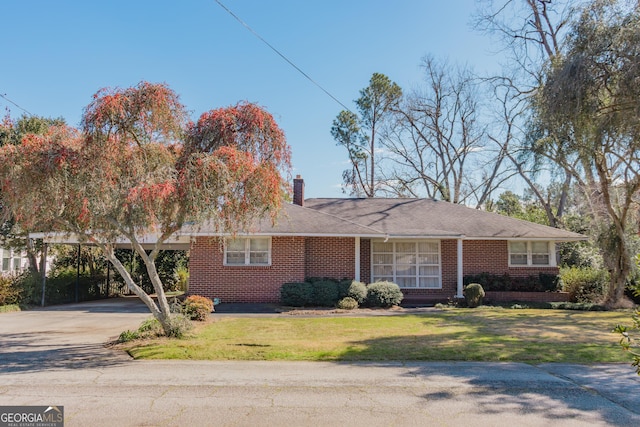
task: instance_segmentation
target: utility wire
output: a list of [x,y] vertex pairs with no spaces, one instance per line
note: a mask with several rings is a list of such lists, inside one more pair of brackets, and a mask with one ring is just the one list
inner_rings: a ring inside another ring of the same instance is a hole
[[7,97],[6,94],[0,93],[0,97],[4,99],[8,102],[12,104],[16,107],[24,112],[30,116],[34,116],[34,114],[33,114],[22,107]]
[[321,90],[332,99],[346,110],[349,111],[351,110],[338,99],[313,79],[306,73],[277,49],[262,37],[240,18],[229,9],[219,0],[215,0],[215,2],[256,37],[266,45],[290,65],[307,79]]

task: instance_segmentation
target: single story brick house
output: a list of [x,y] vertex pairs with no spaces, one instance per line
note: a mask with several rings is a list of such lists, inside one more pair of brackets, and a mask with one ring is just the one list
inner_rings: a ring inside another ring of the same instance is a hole
[[[392,281],[400,286],[407,301],[442,301],[453,297],[462,298],[463,276],[484,273],[517,277],[526,277],[540,273],[557,274],[556,243],[587,239],[579,234],[437,200],[408,198],[320,198],[304,199],[304,181],[298,176],[294,181],[293,203],[285,205],[275,225],[267,219],[257,224],[247,233],[238,233],[235,237],[221,236],[207,225],[187,226],[165,243],[165,249],[190,250],[188,293],[219,299],[223,302],[278,302],[280,287],[286,282],[300,282],[310,277],[325,277],[337,279],[353,279],[367,283],[384,280]],[[78,244],[77,238],[56,233],[32,233],[32,237],[45,239],[47,243]],[[150,234],[141,239],[142,245],[155,243],[154,234]],[[120,244],[125,247],[131,245],[124,239]]]
[[223,302],[278,302],[281,284],[289,282],[298,282],[310,277],[348,278],[368,283],[381,280],[393,281],[400,286],[407,300],[445,300],[451,297],[462,297],[464,275],[484,273],[525,277],[542,273],[554,274],[558,272],[555,247],[557,242],[585,240],[583,235],[446,202],[427,199],[379,198],[322,198],[304,199],[304,181],[298,176],[294,181],[293,203],[285,206],[276,224],[264,220],[250,232],[222,241],[205,227],[184,231],[180,238],[190,238],[189,293],[218,298]]

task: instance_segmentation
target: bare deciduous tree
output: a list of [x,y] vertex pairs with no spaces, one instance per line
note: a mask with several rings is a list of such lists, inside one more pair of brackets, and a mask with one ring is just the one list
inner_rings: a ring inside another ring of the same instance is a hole
[[[509,168],[520,177],[545,211],[549,224],[555,227],[560,226],[565,212],[566,202],[572,179],[571,173],[563,166],[531,151],[530,143],[536,132],[535,119],[531,115],[531,102],[542,82],[544,65],[561,53],[561,44],[575,10],[576,1],[536,0],[485,0],[479,2],[480,7],[476,17],[475,25],[477,29],[495,36],[499,39],[502,52],[506,54],[507,62],[501,75],[487,80],[493,87],[494,98],[497,106],[494,125],[489,132],[490,138],[509,160]],[[560,197],[552,198],[547,189],[550,183],[557,183],[562,192]]]
[[436,198],[456,203],[483,205],[502,177],[501,164],[504,158],[504,153],[489,152],[484,124],[480,120],[482,107],[479,102],[478,83],[468,69],[457,69],[444,62],[440,62],[431,57],[423,59],[424,85],[405,97],[404,101],[395,111],[395,120],[386,133],[382,144],[394,166],[387,174],[385,181],[401,195]]

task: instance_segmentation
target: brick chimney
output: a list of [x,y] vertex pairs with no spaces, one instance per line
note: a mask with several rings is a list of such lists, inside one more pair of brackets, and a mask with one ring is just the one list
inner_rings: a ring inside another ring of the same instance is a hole
[[304,206],[304,181],[301,177],[301,175],[297,175],[293,182],[293,203],[300,206]]

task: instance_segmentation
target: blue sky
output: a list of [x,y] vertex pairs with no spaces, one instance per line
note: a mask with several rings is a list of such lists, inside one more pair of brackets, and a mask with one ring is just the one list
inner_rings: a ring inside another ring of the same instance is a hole
[[[3,64],[0,68],[0,93],[35,115],[65,118],[70,125],[78,125],[83,108],[90,102],[92,94],[102,87],[129,87],[141,81],[165,82],[180,95],[182,101],[196,118],[204,111],[245,101],[256,102],[271,112],[285,132],[292,149],[293,175],[300,174],[306,180],[306,197],[341,197],[341,173],[348,165],[345,150],[337,147],[330,134],[331,123],[342,107],[278,56],[212,0],[138,0],[80,1],[23,0],[2,2],[0,36],[3,43]],[[385,74],[407,91],[421,82],[420,61],[426,54],[473,66],[479,73],[497,69],[497,57],[493,54],[490,40],[471,29],[469,23],[475,7],[475,0],[367,0],[297,0],[222,0],[225,5],[323,87],[350,108],[375,71]],[[21,110],[0,97],[0,109],[10,108],[13,118],[22,115]]]

